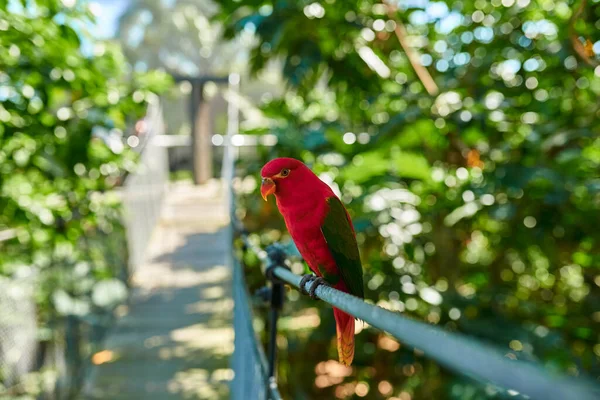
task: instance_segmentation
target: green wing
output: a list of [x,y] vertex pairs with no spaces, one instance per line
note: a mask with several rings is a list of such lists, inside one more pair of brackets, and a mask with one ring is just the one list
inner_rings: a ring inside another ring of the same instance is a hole
[[321,229],[329,248],[341,274],[343,280],[352,295],[362,298],[364,298],[363,277],[362,267],[355,235],[348,215],[343,205],[339,199],[335,197],[327,198],[329,210],[322,224]]

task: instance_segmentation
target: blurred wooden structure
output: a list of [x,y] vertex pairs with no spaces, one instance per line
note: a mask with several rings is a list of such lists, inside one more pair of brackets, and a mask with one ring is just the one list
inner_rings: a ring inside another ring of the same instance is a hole
[[192,86],[191,96],[189,101],[190,111],[190,118],[192,142],[192,167],[194,182],[197,185],[203,184],[213,177],[213,157],[212,146],[213,122],[211,111],[210,99],[207,99],[204,93],[205,85],[210,82],[217,84],[226,84],[230,81],[228,76],[216,76],[190,77],[174,76],[175,82],[189,82]]

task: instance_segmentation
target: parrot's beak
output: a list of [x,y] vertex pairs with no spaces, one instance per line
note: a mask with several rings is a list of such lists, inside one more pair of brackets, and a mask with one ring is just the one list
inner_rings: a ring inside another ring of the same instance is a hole
[[274,181],[270,178],[262,178],[261,187],[261,194],[264,200],[267,201],[268,196],[276,191],[276,186]]

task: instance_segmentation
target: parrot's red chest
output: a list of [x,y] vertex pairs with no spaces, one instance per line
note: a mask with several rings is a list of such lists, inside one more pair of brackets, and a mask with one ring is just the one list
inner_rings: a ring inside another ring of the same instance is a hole
[[280,210],[284,218],[288,230],[300,253],[311,269],[316,275],[322,276],[320,269],[325,268],[329,273],[333,273],[337,272],[337,267],[325,240],[321,230],[321,226],[328,209],[327,201],[323,199],[318,199],[321,201],[301,202],[290,205],[282,206],[282,204],[278,204]]

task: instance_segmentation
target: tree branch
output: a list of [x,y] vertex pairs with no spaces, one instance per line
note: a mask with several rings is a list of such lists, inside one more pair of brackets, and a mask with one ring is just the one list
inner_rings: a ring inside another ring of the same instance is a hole
[[590,66],[595,67],[600,65],[599,61],[591,59],[585,47],[581,42],[578,35],[575,30],[575,25],[576,21],[580,18],[584,11],[587,4],[587,0],[582,0],[579,6],[575,11],[572,16],[569,22],[569,34],[571,42],[573,49],[579,57],[586,63]]
[[397,10],[397,8],[383,0],[383,3],[387,8],[388,17],[396,23],[395,33],[415,72],[428,93],[433,96],[439,94],[439,89],[428,70],[420,63],[420,56],[417,51],[408,45],[407,38],[408,34],[404,25],[401,21],[397,19],[395,14]]

